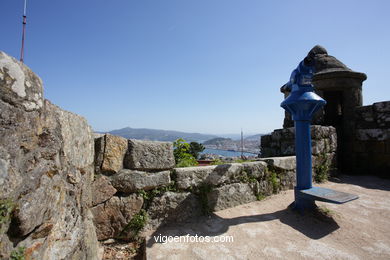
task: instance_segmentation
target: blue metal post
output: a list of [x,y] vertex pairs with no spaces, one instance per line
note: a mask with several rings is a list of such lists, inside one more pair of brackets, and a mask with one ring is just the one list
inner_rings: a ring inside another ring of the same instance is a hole
[[289,112],[290,112],[295,123],[295,134],[296,164],[296,176],[295,199],[295,208],[302,210],[303,209],[316,207],[313,199],[306,197],[301,194],[301,190],[307,190],[312,188],[312,168],[311,145],[310,122],[314,113],[327,103],[320,97],[314,93],[314,89],[311,83],[314,68],[307,65],[302,61],[297,68],[292,72],[290,81],[283,87],[292,92],[280,105]]
[[321,97],[314,93],[314,89],[311,83],[314,72],[313,60],[308,55],[291,74],[290,81],[281,88],[291,93],[280,105],[291,114],[295,124],[295,138],[296,160],[296,186],[294,190],[295,198],[294,207],[300,210],[316,208],[315,200],[340,204],[357,199],[357,195],[347,193],[321,187],[312,187],[312,168],[311,145],[311,139],[310,122],[313,116],[326,102]]
[[300,190],[304,189],[308,189],[312,187],[312,171],[311,148],[310,123],[309,121],[295,121],[296,137],[295,141],[296,153],[296,169],[299,174],[297,174],[296,187]]

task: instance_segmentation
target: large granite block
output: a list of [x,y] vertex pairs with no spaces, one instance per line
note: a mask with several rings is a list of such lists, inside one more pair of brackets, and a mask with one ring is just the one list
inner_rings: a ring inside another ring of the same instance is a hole
[[109,179],[105,176],[99,176],[92,184],[92,205],[95,206],[108,200],[114,195],[117,191],[111,184]]
[[139,171],[133,170],[123,169],[116,174],[111,177],[111,183],[118,191],[128,193],[135,192],[139,190],[149,190],[153,189],[157,187],[168,185],[170,182],[170,171],[153,172],[153,173]]
[[109,175],[116,173],[123,168],[123,163],[124,157],[127,151],[128,144],[128,140],[122,137],[109,134],[106,134],[103,136],[95,139],[95,169],[97,169],[97,173],[103,173]]
[[150,226],[156,227],[164,223],[171,222],[171,223],[180,222],[184,222],[192,218],[196,218],[202,214],[201,207],[198,198],[193,194],[189,192],[178,193],[174,192],[166,192],[163,196],[154,198],[147,212],[150,218]]
[[207,195],[208,199],[208,203],[211,210],[216,211],[221,210],[243,204],[251,202],[256,201],[256,197],[252,189],[249,184],[243,183],[236,183],[224,186],[214,189]]
[[124,166],[128,169],[146,171],[161,170],[165,170],[172,169],[175,165],[175,161],[173,153],[173,144],[168,142],[145,141],[137,140],[128,140],[128,151],[125,157]]
[[118,197],[114,196],[109,200],[102,204],[96,206],[91,209],[92,213],[94,216],[94,223],[96,227],[97,239],[102,240],[118,237],[125,227],[129,222],[134,215],[139,212],[142,207],[143,203],[143,198],[137,194],[133,194],[126,197]]

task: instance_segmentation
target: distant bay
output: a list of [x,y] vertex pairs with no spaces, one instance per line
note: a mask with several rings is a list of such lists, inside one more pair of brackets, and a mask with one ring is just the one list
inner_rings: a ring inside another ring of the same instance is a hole
[[[228,157],[237,157],[241,156],[241,152],[237,151],[229,151],[225,150],[213,149],[206,148],[201,154],[214,154],[223,156]],[[254,153],[250,153],[244,152],[243,155],[246,156],[256,156],[258,155]]]

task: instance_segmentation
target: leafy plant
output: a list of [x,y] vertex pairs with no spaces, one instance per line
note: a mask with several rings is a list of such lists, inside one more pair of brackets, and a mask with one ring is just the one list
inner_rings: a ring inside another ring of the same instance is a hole
[[18,247],[18,248],[12,251],[10,256],[10,260],[23,260],[25,259],[24,254],[26,248],[24,247]]
[[180,138],[173,143],[174,149],[174,155],[176,163],[176,167],[187,167],[199,165],[196,159],[192,153],[191,155],[191,145],[187,143],[184,139]]
[[197,166],[198,164],[197,160],[190,154],[184,154],[180,160],[178,161],[177,162],[176,167],[186,167]]
[[2,228],[2,225],[6,223],[10,220],[10,216],[15,206],[13,202],[11,200],[7,199],[4,199],[0,200],[0,232]]
[[315,173],[314,178],[315,182],[320,183],[326,182],[327,181],[329,177],[330,163],[328,158],[326,154],[325,153],[321,153],[318,158],[319,162],[314,168]]
[[217,159],[213,161],[210,165],[219,165],[226,164],[226,163],[219,159]]
[[139,233],[145,226],[147,224],[148,218],[147,212],[143,209],[141,209],[140,212],[139,212],[133,216],[133,217],[127,225],[124,230],[124,232],[129,231],[130,231],[133,233],[134,237],[137,237]]
[[[157,187],[151,190],[146,191],[142,189],[138,190],[137,193],[138,195],[142,196],[142,197],[144,200],[143,208],[146,209],[149,207],[150,203],[155,197],[160,196],[166,192],[170,191],[173,192],[177,192],[178,190],[175,181],[171,181],[168,186]],[[173,176],[175,175],[173,174],[172,174]]]
[[256,195],[256,199],[259,201],[260,201],[266,198],[266,195],[262,193],[260,193]]
[[242,174],[239,179],[241,181],[239,182],[248,183],[254,183],[258,180],[255,177],[250,175],[248,177],[247,173],[243,172],[243,176]]
[[272,186],[272,190],[274,194],[278,192],[280,188],[280,181],[277,176],[276,172],[272,171],[270,171],[268,177],[268,181]]
[[191,142],[190,145],[189,153],[195,158],[197,159],[199,157],[199,153],[203,151],[204,151],[205,147],[201,144],[196,142]]
[[143,196],[141,197],[145,200],[143,201],[146,201],[150,199],[150,195],[149,192],[146,191],[141,189],[142,190],[139,190],[137,191],[138,195]]

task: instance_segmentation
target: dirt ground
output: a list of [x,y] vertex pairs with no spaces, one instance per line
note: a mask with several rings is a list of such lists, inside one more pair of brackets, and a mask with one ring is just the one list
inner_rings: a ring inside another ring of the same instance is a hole
[[[362,176],[344,176],[319,186],[330,188],[358,195],[359,199],[340,205],[319,202],[315,203],[321,208],[320,212],[301,215],[288,207],[295,197],[291,190],[269,197],[264,200],[243,205],[217,212],[210,217],[200,219],[193,223],[182,225],[173,225],[164,227],[156,231],[147,238],[146,247],[146,259],[352,259],[390,259],[390,181],[374,177]],[[156,243],[153,236],[186,236],[187,234],[195,236],[233,236],[233,242],[220,242],[216,243],[196,242],[181,242]]]

